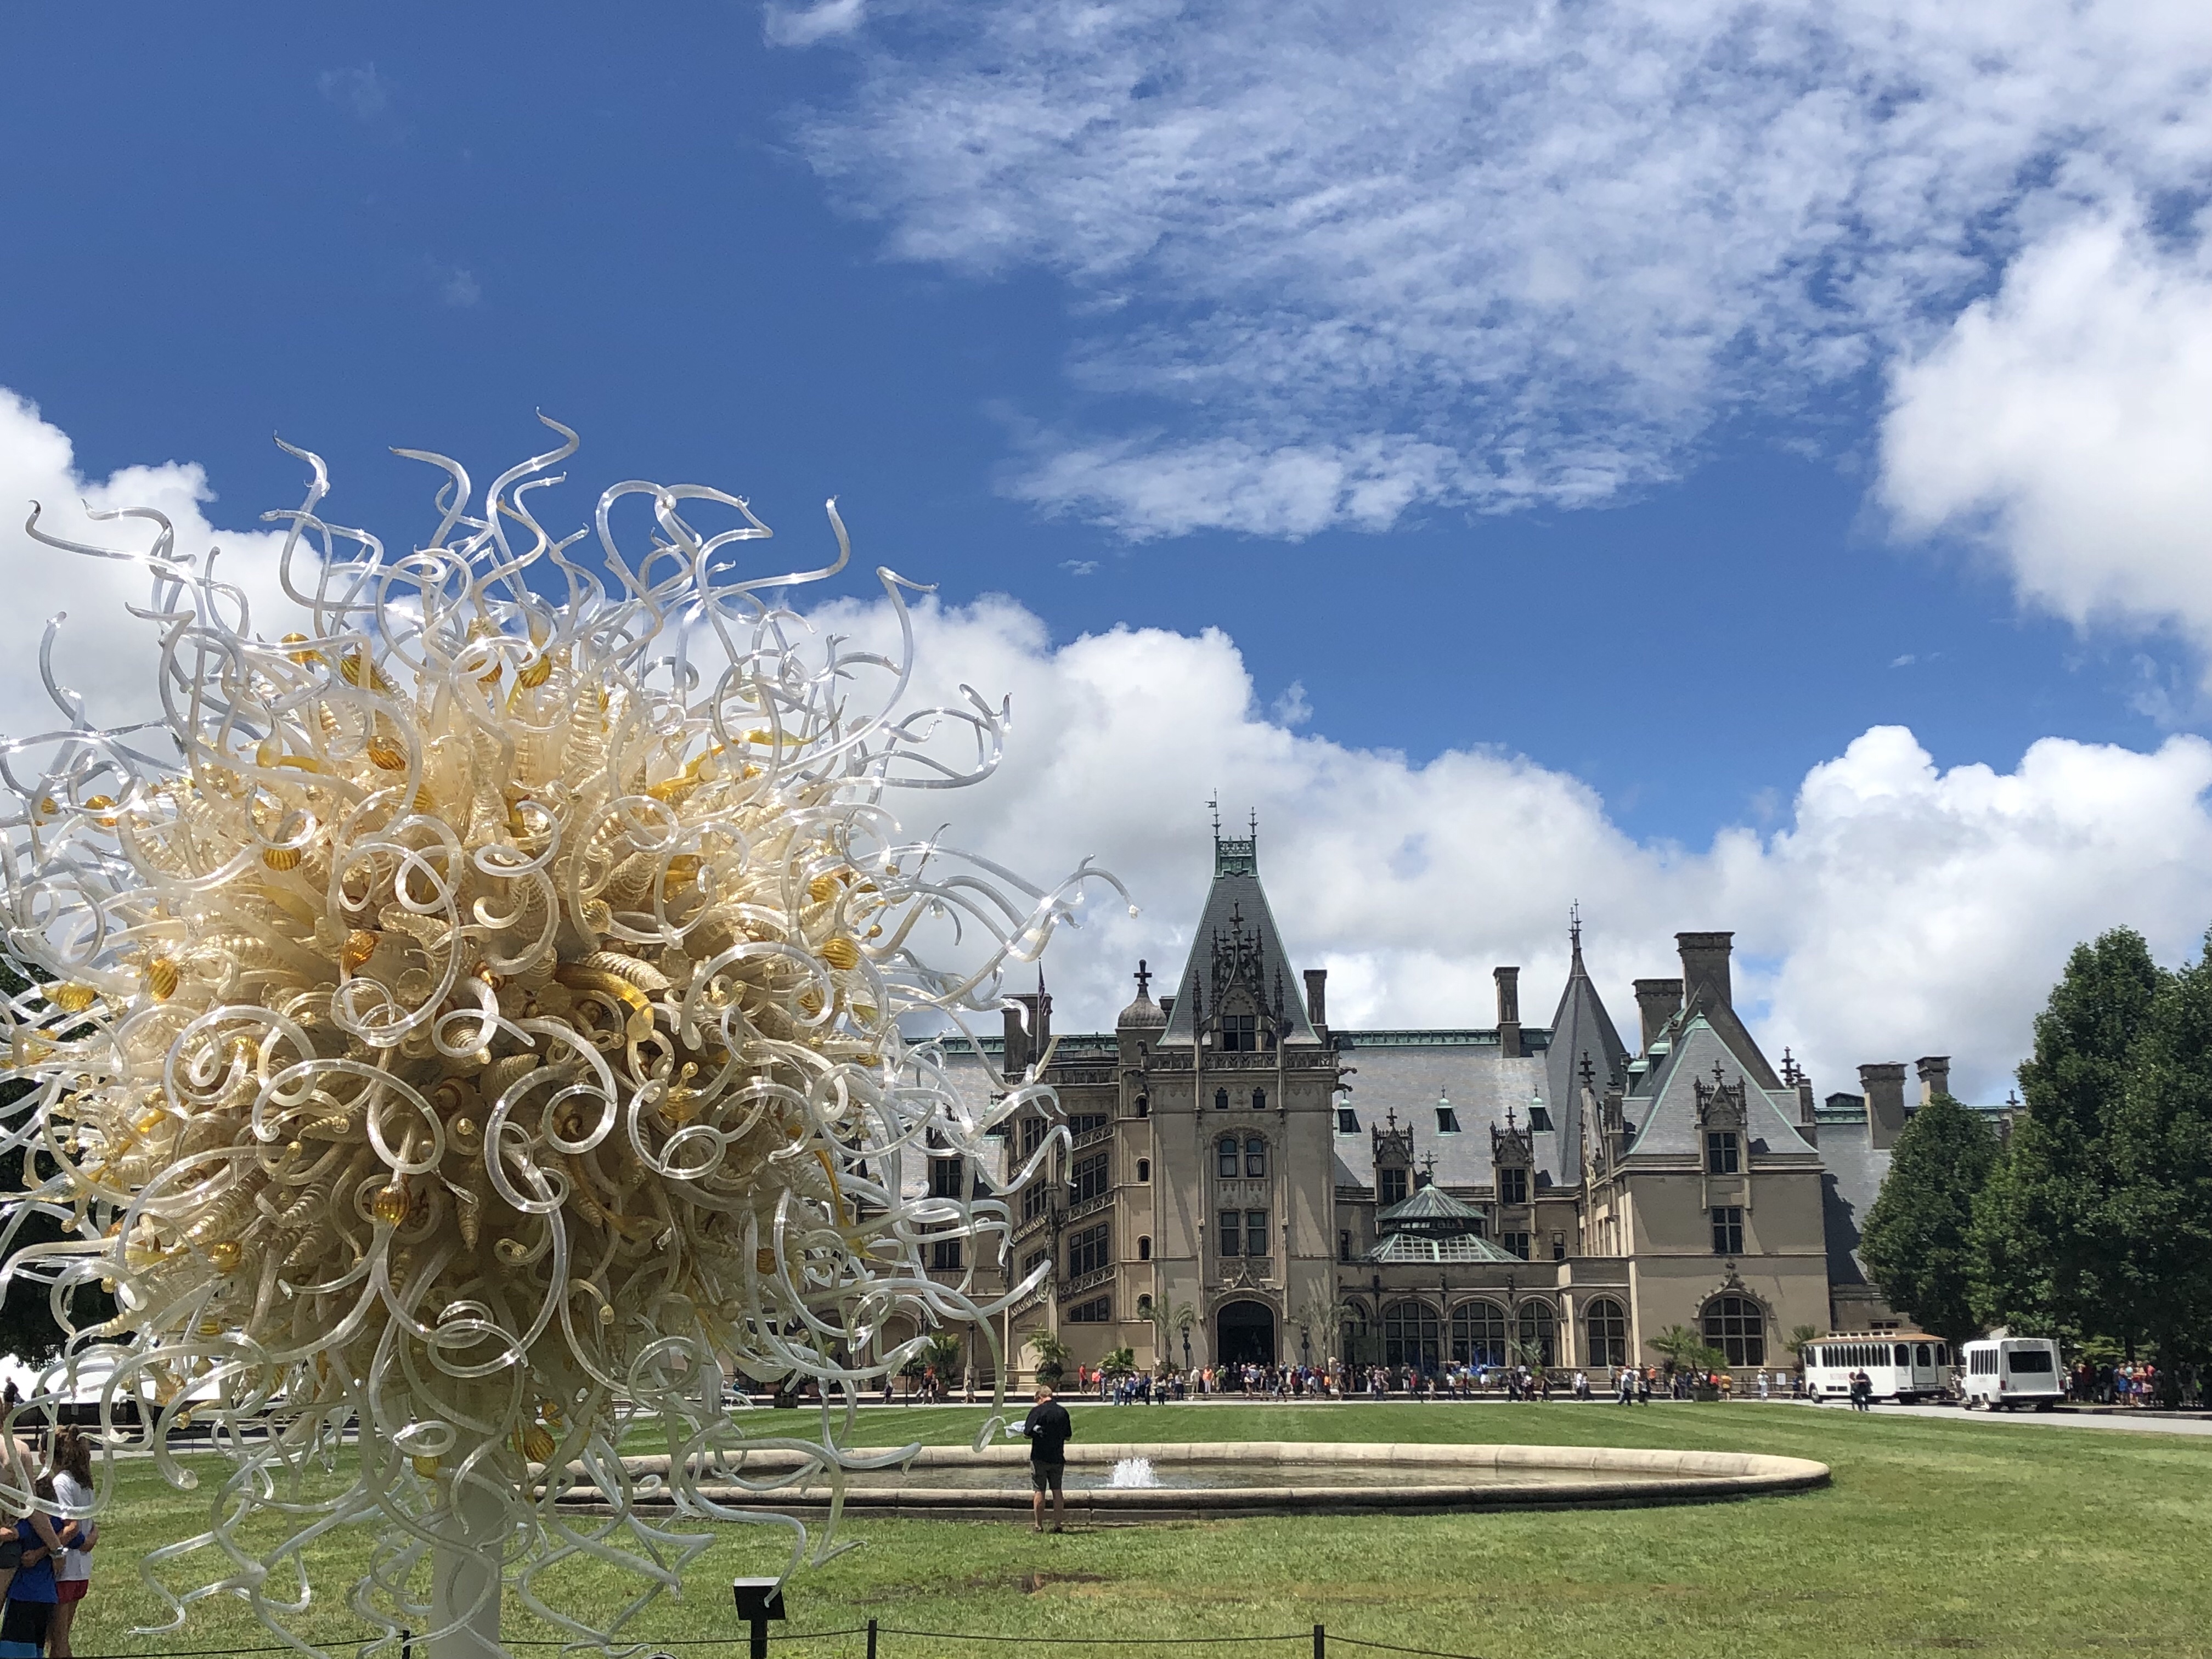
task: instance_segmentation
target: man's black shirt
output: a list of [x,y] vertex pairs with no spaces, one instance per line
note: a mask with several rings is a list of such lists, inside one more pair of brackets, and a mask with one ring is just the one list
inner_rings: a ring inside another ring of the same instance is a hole
[[1030,1438],[1032,1462],[1048,1464],[1065,1462],[1065,1446],[1073,1431],[1069,1413],[1054,1400],[1048,1400],[1034,1405],[1022,1425],[1022,1431]]

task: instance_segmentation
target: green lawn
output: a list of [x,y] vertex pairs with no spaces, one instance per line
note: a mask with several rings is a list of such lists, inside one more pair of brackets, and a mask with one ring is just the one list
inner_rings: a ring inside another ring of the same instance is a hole
[[[2166,1655],[2212,1655],[2212,1577],[2203,1570],[2203,1539],[2212,1535],[2212,1443],[2197,1438],[1748,1406],[1577,1407],[1074,1407],[1079,1437],[1099,1439],[1489,1440],[1758,1451],[1813,1457],[1833,1467],[1833,1486],[1814,1492],[1692,1508],[1432,1517],[1320,1517],[1157,1524],[1036,1537],[1023,1524],[856,1521],[841,1534],[864,1547],[794,1579],[788,1594],[793,1632],[857,1624],[1036,1636],[1039,1648],[1081,1638],[1282,1633],[1325,1622],[1334,1632],[1504,1659],[1839,1656],[1979,1646],[2009,1656],[2132,1648]],[[267,1641],[236,1602],[199,1602],[184,1631],[152,1638],[126,1633],[155,1609],[130,1568],[140,1550],[198,1528],[200,1504],[159,1486],[143,1462],[122,1474],[76,1645],[83,1656],[247,1647]],[[691,1571],[687,1599],[659,1602],[631,1626],[642,1639],[732,1634],[727,1579],[781,1566],[768,1528],[728,1528]],[[356,1629],[343,1602],[366,1547],[331,1544],[314,1558],[318,1607],[299,1621],[309,1637],[340,1642]],[[896,1411],[863,1415],[861,1440],[964,1441],[981,1413]],[[578,1607],[611,1608],[619,1595],[614,1578],[581,1568],[562,1580]],[[860,1654],[858,1638],[778,1644],[793,1656]],[[966,1644],[884,1638],[889,1656],[965,1653]],[[1225,1655],[1310,1652],[1307,1645],[1219,1649]],[[510,1638],[547,1635],[528,1620],[509,1618]]]

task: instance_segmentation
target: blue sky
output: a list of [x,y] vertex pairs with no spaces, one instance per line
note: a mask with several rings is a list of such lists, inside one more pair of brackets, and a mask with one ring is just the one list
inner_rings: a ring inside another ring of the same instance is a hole
[[[538,408],[583,429],[579,480],[699,479],[744,490],[782,533],[811,546],[822,497],[837,495],[867,562],[936,582],[951,604],[1005,593],[1046,630],[1032,655],[1120,627],[1233,640],[1261,724],[1354,750],[1494,750],[1594,790],[1609,833],[1662,860],[1728,830],[1794,834],[1807,777],[1875,727],[1909,726],[1940,777],[1977,763],[2008,779],[2039,739],[2156,757],[2204,726],[2201,494],[2115,504],[2139,419],[2171,441],[2203,349],[2206,25],[2191,9],[2087,7],[1949,23],[1878,9],[1536,9],[1118,5],[1090,33],[1063,7],[831,4],[805,10],[736,4],[476,14],[405,5],[264,15],[18,9],[0,27],[15,76],[0,119],[0,198],[14,246],[0,273],[0,381],[70,438],[83,477],[174,459],[205,468],[214,525],[237,529],[298,490],[272,429],[330,458],[343,511],[396,538],[423,521],[427,475],[384,452],[407,443],[494,468],[536,443]],[[1985,1028],[1996,1077],[2027,1012],[1931,1006],[1920,1024]],[[1619,975],[1653,971],[1658,921],[1625,926]],[[2169,887],[2109,885],[2110,921],[2172,902]],[[1801,943],[1782,926],[1746,946],[1781,976]],[[2212,915],[2212,894],[2183,918],[2154,917],[2169,946]],[[2085,437],[2065,416],[2102,398],[2118,412]],[[1504,927],[1467,949],[1536,953]],[[1564,869],[1545,902],[1608,878]],[[1320,948],[1360,955],[1350,925]]]

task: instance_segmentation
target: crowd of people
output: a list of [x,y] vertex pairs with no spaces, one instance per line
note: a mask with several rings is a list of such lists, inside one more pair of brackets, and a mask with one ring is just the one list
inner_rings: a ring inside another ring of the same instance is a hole
[[88,1590],[99,1528],[88,1516],[94,1503],[91,1440],[73,1426],[62,1425],[52,1436],[51,1466],[33,1476],[40,1461],[33,1449],[12,1434],[0,1434],[0,1460],[6,1461],[9,1483],[21,1486],[27,1476],[34,1496],[73,1517],[58,1518],[40,1509],[7,1516],[8,1529],[0,1538],[0,1595],[5,1597],[4,1612],[0,1613],[0,1659],[72,1659],[71,1635],[77,1609]]

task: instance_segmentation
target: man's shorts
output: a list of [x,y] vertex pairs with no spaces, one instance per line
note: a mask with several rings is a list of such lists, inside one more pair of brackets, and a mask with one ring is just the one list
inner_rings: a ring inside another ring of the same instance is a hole
[[1066,1466],[1064,1462],[1056,1461],[1051,1462],[1032,1462],[1033,1490],[1039,1494],[1048,1492],[1057,1497],[1064,1495],[1062,1490]]

